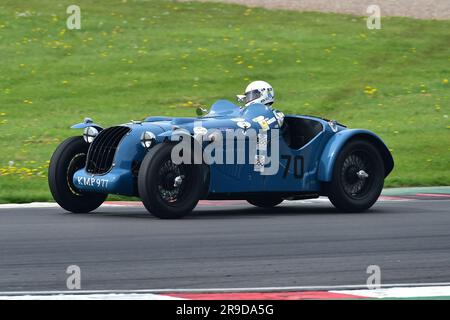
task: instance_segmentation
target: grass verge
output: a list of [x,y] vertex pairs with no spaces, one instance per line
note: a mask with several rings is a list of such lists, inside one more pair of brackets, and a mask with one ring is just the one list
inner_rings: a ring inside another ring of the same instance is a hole
[[407,186],[450,185],[450,124],[448,119],[450,90],[450,21],[431,21],[402,18],[382,18],[382,30],[367,30],[364,18],[347,15],[249,9],[237,5],[196,3],[179,3],[171,1],[77,1],[82,13],[81,30],[66,30],[66,6],[47,0],[7,1],[0,3],[0,47],[2,54],[0,65],[0,202],[16,202],[50,200],[46,179],[47,162],[56,146],[67,137],[81,133],[67,128],[87,116],[106,126],[154,115],[188,116],[194,114],[194,106],[209,105],[219,98],[233,99],[251,80],[264,79],[274,86],[277,97],[277,107],[287,113],[311,114],[335,119],[352,127],[368,128],[381,136],[392,150],[396,163],[395,169],[386,182],[387,186]]

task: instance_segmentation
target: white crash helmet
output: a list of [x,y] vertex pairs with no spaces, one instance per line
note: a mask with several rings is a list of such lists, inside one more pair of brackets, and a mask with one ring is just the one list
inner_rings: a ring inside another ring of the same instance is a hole
[[266,105],[272,105],[274,101],[274,91],[272,86],[268,83],[264,81],[255,81],[250,83],[245,90],[245,95],[238,95],[238,100],[245,102],[245,108],[252,104],[259,103]]

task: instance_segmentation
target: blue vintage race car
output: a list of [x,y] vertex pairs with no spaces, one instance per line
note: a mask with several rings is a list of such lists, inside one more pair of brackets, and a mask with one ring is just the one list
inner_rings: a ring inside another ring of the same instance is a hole
[[190,118],[153,117],[104,129],[89,118],[71,128],[84,129],[83,136],[71,137],[60,144],[52,156],[49,169],[49,186],[55,200],[62,208],[75,213],[89,212],[99,207],[109,194],[115,194],[140,197],[148,211],[160,218],[179,218],[191,212],[200,199],[243,199],[258,207],[273,207],[285,200],[307,199],[326,195],[338,210],[353,212],[366,210],[375,203],[381,192],[385,177],[392,171],[394,164],[391,153],[381,139],[372,132],[362,129],[349,129],[337,122],[311,116],[295,115],[286,115],[270,107],[257,103],[244,108],[227,101],[219,100],[207,111]]

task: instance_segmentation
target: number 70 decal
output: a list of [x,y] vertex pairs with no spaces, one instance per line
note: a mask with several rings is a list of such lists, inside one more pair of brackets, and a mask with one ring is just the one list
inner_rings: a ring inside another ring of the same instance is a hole
[[[291,164],[292,161],[293,163],[294,171],[294,178],[298,179],[302,179],[303,178],[304,166],[304,161],[303,156],[295,155],[297,156],[287,155],[281,155],[281,159],[285,159],[286,160],[286,164],[285,169],[283,173],[283,178],[287,178]],[[293,157],[293,161],[292,160]]]

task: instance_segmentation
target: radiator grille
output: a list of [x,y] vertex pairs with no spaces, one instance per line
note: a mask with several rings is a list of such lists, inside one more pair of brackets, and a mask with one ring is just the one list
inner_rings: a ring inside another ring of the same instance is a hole
[[115,126],[102,130],[91,144],[87,155],[86,166],[86,171],[93,174],[103,174],[107,172],[111,169],[116,151],[119,144],[122,139],[131,129],[125,126]]

